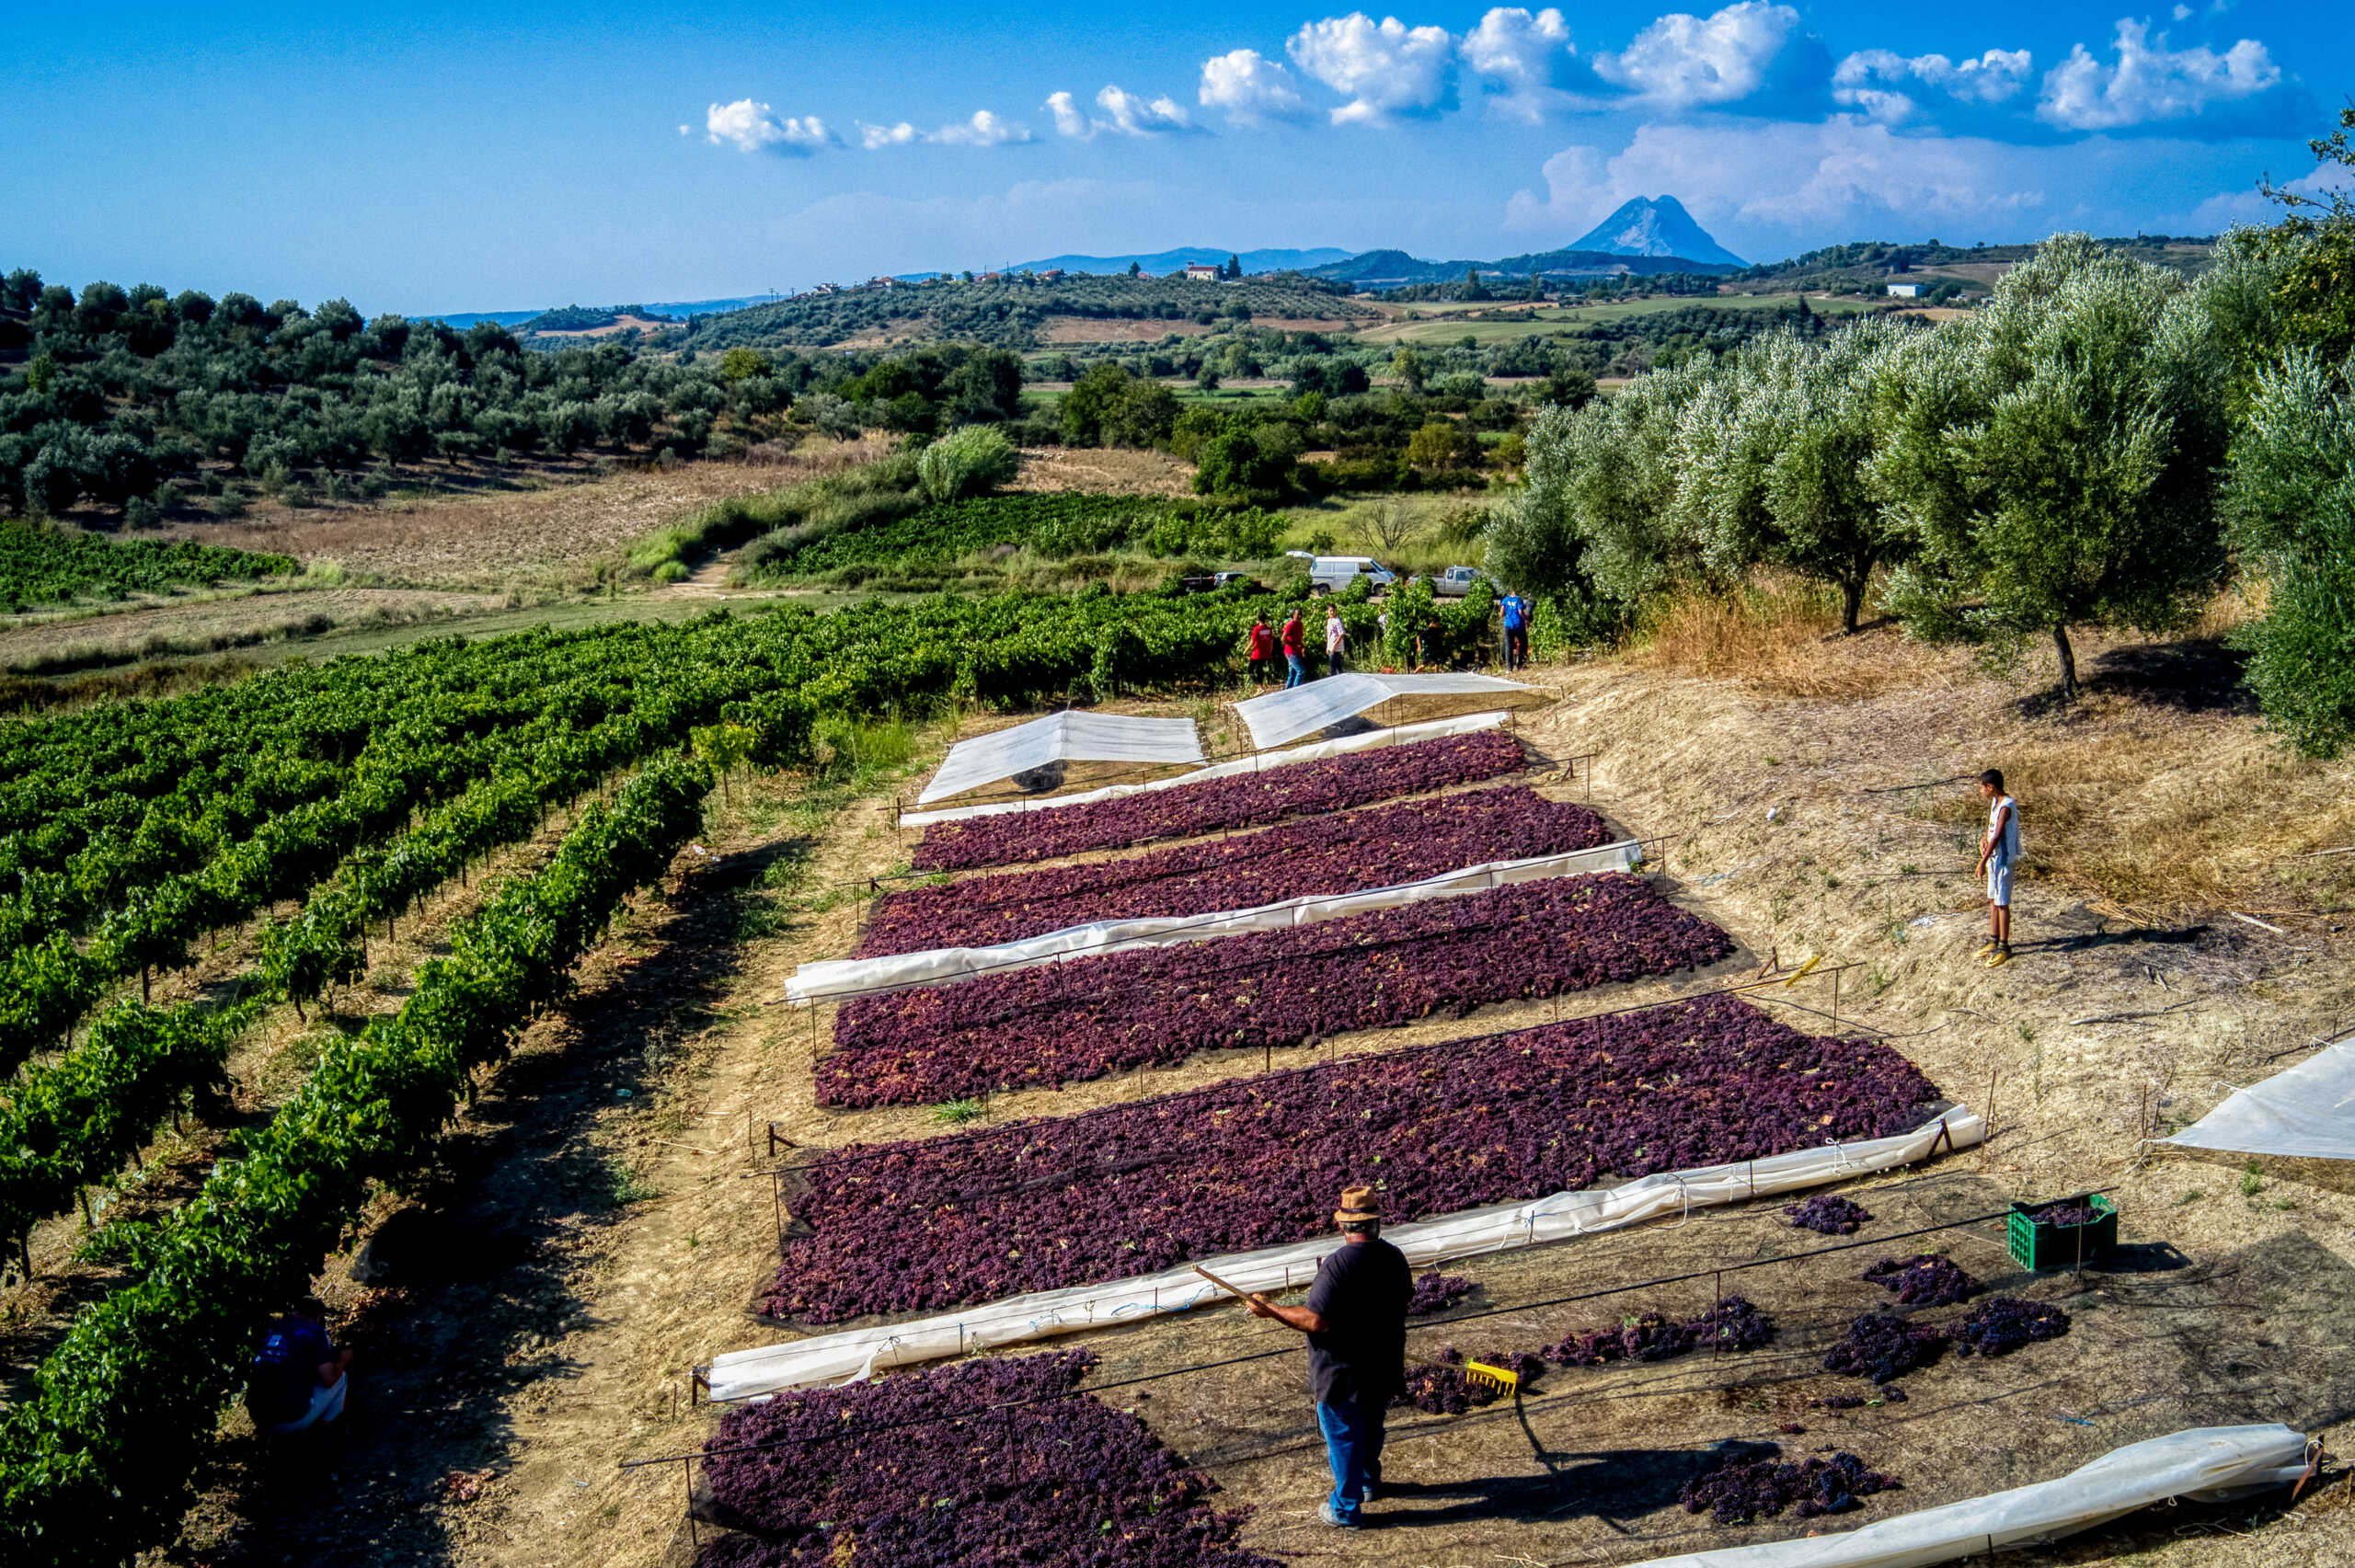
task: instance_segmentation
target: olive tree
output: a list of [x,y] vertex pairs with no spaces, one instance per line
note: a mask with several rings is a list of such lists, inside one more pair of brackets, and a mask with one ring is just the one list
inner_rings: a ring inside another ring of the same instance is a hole
[[1911,534],[1916,558],[1893,574],[1883,601],[1920,636],[2015,647],[2028,635],[2051,635],[2066,694],[2077,692],[2073,625],[2128,625],[2149,633],[2179,629],[2219,581],[2223,565],[2216,519],[2216,474],[2224,454],[2226,369],[2207,315],[2179,275],[2107,251],[2085,235],[2058,235],[2003,280],[1986,308],[1932,331],[1901,372],[1882,379],[1885,431],[1867,469],[1885,505]]
[[1732,578],[1755,562],[1773,562],[1838,589],[1843,598],[1843,630],[1854,634],[1875,569],[1906,554],[1912,537],[1885,509],[1866,476],[1879,434],[1875,383],[1903,361],[1897,349],[1914,332],[1896,322],[1868,321],[1814,339],[1786,330],[1753,345],[1685,414],[1682,442],[1686,459],[1677,503],[1715,575]]
[[1677,504],[1679,477],[1683,466],[1679,424],[1718,376],[1715,362],[1698,356],[1685,365],[1640,375],[1619,394],[1573,409],[1557,406],[1541,411],[1527,439],[1524,489],[1493,514],[1488,529],[1488,567],[1501,581],[1534,593],[1614,608],[1622,619],[1641,601],[1683,578],[1706,575],[1704,547]]
[[2260,371],[2246,423],[2234,442],[2224,496],[2228,536],[2245,568],[2261,578],[2268,589],[2266,617],[2243,634],[2252,656],[2247,677],[2269,715],[2303,752],[2333,757],[2355,738],[2355,356],[2333,370],[2309,350],[2292,350],[2278,369]]

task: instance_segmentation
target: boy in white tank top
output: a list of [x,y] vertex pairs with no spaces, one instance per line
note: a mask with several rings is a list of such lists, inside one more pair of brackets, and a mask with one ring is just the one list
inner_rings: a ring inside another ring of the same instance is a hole
[[1990,768],[1979,777],[1979,793],[1989,804],[1989,818],[1982,841],[1977,874],[1985,880],[1991,920],[1991,936],[1976,956],[1989,967],[1998,967],[2009,961],[2013,871],[2020,852],[2019,813],[2016,801],[2006,793],[2001,771]]

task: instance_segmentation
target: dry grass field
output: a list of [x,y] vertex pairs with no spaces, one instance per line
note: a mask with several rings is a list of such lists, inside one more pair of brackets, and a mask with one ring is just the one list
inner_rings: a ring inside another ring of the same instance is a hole
[[[2355,841],[2355,768],[2289,761],[2258,729],[2215,646],[2094,642],[2079,650],[2089,694],[2060,707],[2033,662],[2006,680],[1879,629],[1829,644],[1804,612],[1702,615],[1635,653],[1531,671],[1560,699],[1521,727],[1534,757],[1578,761],[1539,787],[1591,798],[1621,829],[1648,836],[1662,890],[1730,931],[1741,951],[1717,970],[1569,998],[1566,1013],[1658,1000],[1821,955],[1840,971],[1843,1026],[1876,1029],[1995,1128],[1988,1144],[1846,1188],[1878,1217],[1859,1241],[2096,1186],[2114,1192],[2129,1247],[2110,1266],[2029,1281],[2004,1260],[2000,1226],[1970,1222],[1934,1239],[1993,1288],[2059,1299],[2076,1320],[2069,1338],[1991,1365],[1950,1361],[1910,1379],[1911,1402],[1826,1412],[1821,1345],[1878,1296],[1854,1276],[1879,1250],[1795,1260],[1821,1244],[1760,1205],[1468,1263],[1486,1319],[1414,1330],[1415,1350],[1527,1348],[1639,1305],[1697,1310],[1710,1285],[1656,1287],[1583,1306],[1527,1304],[1707,1270],[1777,1313],[1784,1339],[1752,1358],[1548,1375],[1523,1402],[1462,1418],[1398,1417],[1380,1528],[1338,1541],[1310,1519],[1326,1482],[1293,1359],[1147,1384],[1121,1397],[1250,1512],[1246,1544],[1286,1560],[1438,1568],[1614,1563],[1803,1532],[1804,1521],[1718,1530],[1673,1505],[1674,1483],[1718,1444],[1851,1448],[1907,1483],[1844,1526],[2053,1475],[2125,1443],[2198,1424],[2282,1420],[2344,1447],[2355,1393],[2355,1183],[2326,1168],[2163,1153],[2143,1142],[2299,1057],[2355,1011],[2355,863],[2282,857]],[[692,1366],[782,1335],[746,1315],[776,1255],[767,1127],[807,1148],[943,1131],[923,1107],[843,1115],[814,1104],[810,1070],[827,1022],[775,1004],[795,965],[850,951],[867,878],[905,862],[890,807],[949,738],[937,725],[917,735],[910,766],[856,793],[786,776],[739,784],[703,842],[582,970],[578,994],[534,1029],[466,1115],[430,1209],[401,1218],[364,1283],[335,1263],[324,1283],[368,1368],[369,1423],[331,1495],[270,1489],[230,1443],[176,1562],[680,1563],[685,1558],[679,1472],[615,1467],[699,1444],[713,1413],[685,1398]],[[2355,1561],[2342,1468],[2319,1497],[2148,1513],[2019,1562],[2236,1568]],[[1991,762],[2012,773],[2028,831],[2014,964],[1992,972],[1969,961],[1984,920],[1969,868],[1978,812],[1964,781]],[[1230,1309],[1086,1336],[1109,1378],[1162,1370],[1281,1343]],[[1204,1053],[1168,1071],[992,1099],[989,1120],[1059,1113],[1258,1071],[1257,1053]],[[1541,1022],[1548,1004],[1518,1003],[1326,1043],[1336,1055]],[[1217,749],[1235,744],[1219,694],[1128,707],[1202,718]],[[1821,971],[1768,1004],[1820,1029],[1832,997]],[[374,1222],[411,1208],[386,1196]]]

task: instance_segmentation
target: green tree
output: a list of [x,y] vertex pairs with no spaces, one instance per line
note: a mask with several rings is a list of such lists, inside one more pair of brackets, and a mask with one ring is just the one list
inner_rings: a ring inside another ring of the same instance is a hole
[[1625,624],[1639,603],[1676,581],[1708,578],[1705,539],[1691,531],[1676,493],[1685,462],[1678,425],[1718,373],[1706,356],[1686,366],[1642,374],[1614,397],[1595,399],[1579,410],[1555,406],[1541,412],[1527,438],[1526,485],[1511,503],[1496,510],[1488,528],[1487,565],[1500,582],[1560,601],[1560,618],[1585,629]]
[[917,462],[918,480],[927,499],[942,503],[982,493],[1011,479],[1017,471],[1019,454],[1005,434],[994,426],[985,424],[962,427],[924,449]]
[[735,382],[769,374],[773,367],[767,356],[752,348],[740,346],[729,349],[721,356],[719,372],[722,381]]
[[2229,539],[2246,569],[2261,579],[2267,588],[2267,615],[2242,634],[2251,654],[2248,679],[2268,715],[2299,750],[2312,756],[2335,757],[2355,738],[2355,394],[2349,394],[2355,357],[2331,368],[2309,350],[2293,349],[2279,368],[2260,372],[2246,424],[2234,441],[2223,498]]
[[1410,348],[1399,349],[1392,360],[1391,372],[1412,392],[1419,394],[1425,385],[1428,371],[1423,358]]
[[1074,445],[1155,446],[1168,441],[1179,410],[1174,392],[1157,382],[1138,378],[1118,364],[1099,363],[1082,374],[1062,403],[1061,414],[1065,440]]
[[2029,635],[2050,634],[2067,695],[2079,689],[2070,627],[2091,624],[2161,632],[2180,628],[2221,578],[2215,475],[2224,455],[2226,369],[2207,315],[2179,275],[2107,251],[2084,234],[2056,236],[2000,282],[1988,307],[1931,333],[1927,348],[1886,383],[1888,432],[1871,467],[1878,490],[1913,537],[1919,557],[1892,576],[1884,601],[1919,636],[2014,648]]
[[1881,428],[1875,384],[1903,360],[1896,349],[1913,331],[1893,322],[1867,320],[1822,338],[1805,338],[1789,329],[1754,344],[1736,361],[1710,401],[1722,420],[1688,419],[1684,439],[1691,462],[1680,492],[1715,573],[1731,578],[1754,562],[1774,562],[1838,589],[1843,598],[1843,630],[1854,634],[1875,568],[1906,552],[1912,537],[1883,508],[1866,476]]

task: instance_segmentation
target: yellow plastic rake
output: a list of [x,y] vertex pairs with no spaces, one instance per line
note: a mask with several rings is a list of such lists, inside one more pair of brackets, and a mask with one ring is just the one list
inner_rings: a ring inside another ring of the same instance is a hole
[[[1410,1356],[1419,1365],[1438,1369],[1461,1371],[1470,1383],[1493,1389],[1499,1393],[1518,1394],[1519,1375],[1512,1370],[1469,1359],[1458,1364],[1442,1363]],[[1239,1300],[1247,1300],[1249,1294],[1198,1265],[1193,1271]]]

